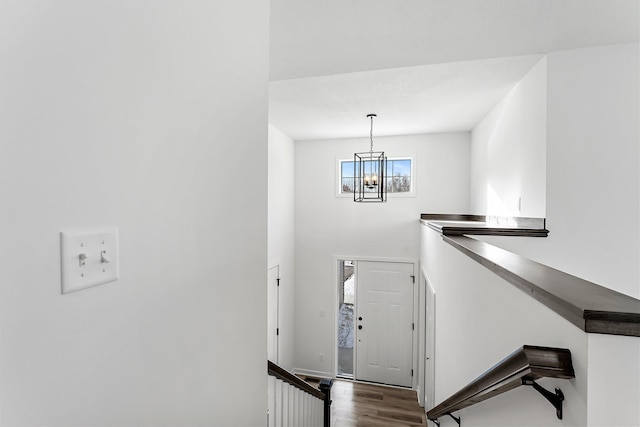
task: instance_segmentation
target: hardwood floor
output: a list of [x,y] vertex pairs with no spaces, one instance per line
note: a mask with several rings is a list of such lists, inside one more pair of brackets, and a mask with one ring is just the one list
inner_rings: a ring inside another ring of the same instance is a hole
[[412,390],[367,384],[338,379],[334,380],[332,389],[331,422],[331,427],[370,427],[383,426],[388,427],[413,426],[426,426],[426,419],[423,408],[418,405],[416,393]]

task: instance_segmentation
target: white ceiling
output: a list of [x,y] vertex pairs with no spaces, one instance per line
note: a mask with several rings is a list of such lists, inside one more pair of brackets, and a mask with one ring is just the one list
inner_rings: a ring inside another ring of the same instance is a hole
[[518,57],[421,66],[272,82],[270,86],[270,123],[295,140],[325,139],[362,136],[369,133],[370,121],[365,117],[369,112],[379,115],[374,121],[374,136],[464,131],[468,131],[494,107],[536,62],[542,59],[542,54]]
[[638,41],[640,4],[637,0],[305,0],[271,0],[271,12],[269,122],[295,140],[367,136],[369,131],[368,113],[377,113],[378,117],[374,123],[374,135],[394,135],[469,130],[490,111],[545,53],[568,49]]

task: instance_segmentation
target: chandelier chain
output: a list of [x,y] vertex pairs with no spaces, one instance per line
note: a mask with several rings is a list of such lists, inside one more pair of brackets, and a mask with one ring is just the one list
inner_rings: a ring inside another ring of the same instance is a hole
[[371,115],[370,117],[371,121],[370,132],[370,153],[374,152],[373,151],[373,117],[375,116]]

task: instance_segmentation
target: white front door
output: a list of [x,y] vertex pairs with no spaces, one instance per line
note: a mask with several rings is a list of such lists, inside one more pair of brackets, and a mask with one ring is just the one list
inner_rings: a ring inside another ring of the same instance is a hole
[[268,288],[268,308],[267,331],[268,344],[267,353],[267,359],[275,363],[278,363],[278,341],[279,329],[278,320],[279,300],[278,296],[279,266],[276,266],[268,270],[267,286]]
[[413,288],[414,264],[408,263],[357,261],[356,286],[356,338],[357,342],[356,355],[356,379],[408,387],[412,387],[413,335]]

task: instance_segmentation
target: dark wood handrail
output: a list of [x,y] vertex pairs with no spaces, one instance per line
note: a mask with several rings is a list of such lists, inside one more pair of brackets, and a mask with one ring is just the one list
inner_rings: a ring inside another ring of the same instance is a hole
[[[581,329],[585,332],[640,337],[640,300],[539,263],[485,242],[466,236],[470,235],[529,236],[539,237],[546,233],[545,220],[540,218],[498,217],[487,217],[476,215],[438,214],[421,214],[421,221],[424,225],[442,234],[443,240],[560,315]],[[506,227],[491,225],[505,223],[516,225]]]
[[268,374],[280,379],[285,382],[324,401],[326,398],[326,394],[300,378],[269,360],[268,361]]
[[466,236],[443,236],[444,241],[454,247],[560,315],[586,332],[640,337],[640,300],[536,262],[492,245]]
[[[537,389],[542,388],[536,384],[534,380],[545,377],[569,379],[575,376],[572,364],[570,351],[566,349],[523,345],[523,347],[515,351],[483,374],[444,401],[427,412],[427,417],[432,420],[436,420],[444,415],[449,415],[453,412],[467,407],[522,385],[531,385],[544,395],[543,391]],[[555,405],[558,412],[558,417],[561,418],[562,410]],[[560,403],[563,398],[561,391],[557,388],[556,395],[559,391]]]

